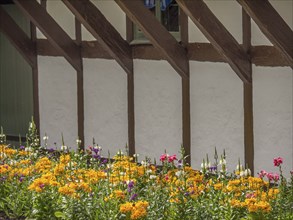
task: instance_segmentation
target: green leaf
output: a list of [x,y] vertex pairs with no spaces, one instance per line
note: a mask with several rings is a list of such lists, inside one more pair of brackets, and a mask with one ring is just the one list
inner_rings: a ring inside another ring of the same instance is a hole
[[63,212],[57,211],[53,214],[58,218],[63,218],[64,219],[65,218],[65,214]]

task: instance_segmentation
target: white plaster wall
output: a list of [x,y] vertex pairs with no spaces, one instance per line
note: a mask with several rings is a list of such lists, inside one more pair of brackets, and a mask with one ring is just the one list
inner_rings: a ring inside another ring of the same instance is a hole
[[253,83],[254,85],[253,90],[254,98],[253,102],[254,108],[254,140],[255,150],[255,171],[259,171],[263,169],[269,171],[279,171],[273,167],[273,158],[280,156],[284,158],[284,170],[287,177],[293,168],[293,118],[292,108],[293,104],[293,78],[292,69],[283,67],[267,68],[269,67],[257,67],[253,66]]
[[[190,61],[191,85],[191,121],[192,165],[198,169],[202,159],[208,153],[212,159],[215,145],[220,153],[225,147],[230,170],[234,168],[239,157],[243,162],[243,93],[242,82],[227,64]],[[181,81],[179,76],[169,64],[165,61],[134,60],[136,140],[136,148],[141,160],[146,155],[158,158],[165,149],[171,154],[177,153],[182,142],[181,105]],[[253,67],[254,99],[255,159],[255,170],[265,169],[273,171],[272,158],[276,156],[283,156],[285,160],[285,169],[287,173],[292,167],[292,86],[292,70],[288,68],[269,68]],[[104,147],[104,153],[110,150],[112,155],[127,143],[127,93],[126,74],[114,60],[84,59],[85,125],[86,146],[90,145],[94,136],[97,142]],[[50,145],[56,142],[59,147],[62,131],[67,145],[74,146],[77,133],[76,72],[63,58],[39,57],[39,78],[41,130],[42,136],[46,131],[50,138]],[[224,25],[241,44],[242,39],[241,20],[241,8],[236,1],[219,1],[205,0],[207,4]],[[125,39],[125,15],[113,0],[91,0]],[[49,12],[73,39],[74,37],[74,18],[67,8],[60,1],[48,0],[48,7]],[[292,29],[292,11],[293,1],[272,0],[272,4]],[[195,25],[189,20],[189,36],[190,42],[207,42],[206,38],[200,33]],[[271,44],[252,22],[252,44]],[[83,28],[83,40],[94,40],[91,35]]]
[[139,159],[143,160],[147,156],[158,161],[160,155],[166,151],[170,154],[178,154],[182,141],[182,112],[181,83],[181,79],[171,66],[165,61],[156,61],[134,60],[135,110],[135,129],[136,147],[137,151],[140,155]]
[[239,158],[243,163],[244,155],[244,146],[243,142],[244,138],[243,119],[243,88],[242,83],[238,76],[234,73],[228,64],[220,63],[204,63],[191,61],[190,64],[191,89],[190,87],[191,105],[191,142],[192,166],[200,170],[200,164],[208,153],[210,161],[214,161],[214,152],[216,147],[219,154],[225,149],[227,157],[228,167],[230,171],[234,169]]
[[96,143],[103,147],[103,152],[104,156],[108,156],[108,150],[112,156],[117,153],[119,149],[125,150],[125,146],[128,141],[127,107],[127,77],[125,71],[114,60],[90,59],[84,59],[84,91],[85,113],[85,147],[92,145],[93,138],[95,138]]
[[63,133],[65,144],[69,147],[74,148],[76,147],[77,131],[77,93],[76,72],[64,58],[46,57],[38,56],[39,78],[39,91],[40,113],[40,132],[42,138],[46,132],[49,138],[48,143],[48,148],[54,147],[54,141],[59,149],[62,143],[61,140],[61,133]]

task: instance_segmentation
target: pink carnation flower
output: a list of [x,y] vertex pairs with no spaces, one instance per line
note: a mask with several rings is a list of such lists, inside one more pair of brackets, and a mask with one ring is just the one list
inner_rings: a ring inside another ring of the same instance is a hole
[[268,173],[267,176],[269,180],[269,181],[273,181],[277,182],[279,179],[279,174],[275,173]]
[[274,158],[274,166],[278,166],[276,167],[280,166],[283,162],[283,158],[279,157],[278,158]]
[[170,162],[170,163],[174,161],[174,160],[178,160],[177,159],[175,154],[171,156],[168,156],[168,162]]
[[167,154],[162,154],[160,157],[160,161],[165,162],[163,161],[167,160]]
[[267,176],[268,173],[264,170],[261,170],[259,174],[258,172],[259,178],[265,178],[263,177]]

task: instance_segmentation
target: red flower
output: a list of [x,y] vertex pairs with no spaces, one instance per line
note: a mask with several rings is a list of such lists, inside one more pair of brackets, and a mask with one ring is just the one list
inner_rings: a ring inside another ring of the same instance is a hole
[[280,166],[283,162],[283,158],[279,157],[278,158],[274,158],[274,166]]
[[167,154],[162,154],[160,157],[160,161],[165,162],[163,161],[167,160]]
[[174,161],[174,160],[178,160],[177,159],[175,154],[171,156],[168,156],[168,162],[170,162],[170,163]]

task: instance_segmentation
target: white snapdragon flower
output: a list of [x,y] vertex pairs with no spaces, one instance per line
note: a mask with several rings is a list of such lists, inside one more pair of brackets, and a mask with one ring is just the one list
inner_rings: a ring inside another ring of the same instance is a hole
[[63,151],[65,151],[69,148],[67,146],[63,145],[62,144],[61,149]]
[[244,171],[240,171],[240,176],[243,177],[247,177],[251,175],[251,170],[249,169],[245,169]]
[[150,165],[149,162],[145,161],[141,161],[141,165],[145,167],[149,166]]
[[244,171],[244,169],[242,165],[240,164],[241,165],[238,164],[236,168],[236,171],[241,171],[239,172]]
[[225,159],[223,158],[221,158],[219,162],[220,165],[226,165],[227,163]]
[[26,147],[25,150],[27,152],[32,152],[33,149],[30,147]]
[[209,169],[211,166],[211,164],[209,163],[201,163],[201,168],[204,169]]

